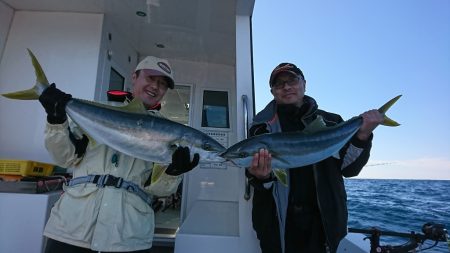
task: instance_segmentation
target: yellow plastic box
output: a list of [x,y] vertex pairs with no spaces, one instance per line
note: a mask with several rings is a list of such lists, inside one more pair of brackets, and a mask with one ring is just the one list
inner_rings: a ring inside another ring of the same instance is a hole
[[0,174],[10,175],[33,176],[49,176],[53,173],[54,165],[40,162],[25,160],[0,160]]

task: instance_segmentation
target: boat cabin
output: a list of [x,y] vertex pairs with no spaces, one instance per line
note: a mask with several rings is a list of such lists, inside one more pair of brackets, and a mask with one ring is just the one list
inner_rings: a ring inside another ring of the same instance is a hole
[[[50,83],[55,82],[58,88],[78,98],[103,102],[113,99],[107,91],[131,91],[131,75],[138,62],[149,55],[165,58],[170,62],[174,71],[175,88],[168,91],[162,103],[162,113],[170,119],[200,130],[217,140],[226,147],[246,138],[247,127],[255,113],[252,55],[252,16],[255,0],[206,0],[192,1],[156,0],[0,0],[0,93],[4,93],[27,89],[35,84],[35,74],[27,50],[33,51],[43,68]],[[159,199],[159,208],[156,212],[156,228],[154,242],[155,247],[166,247],[176,253],[191,252],[260,252],[259,244],[251,223],[251,204],[252,190],[247,181],[243,169],[230,164],[219,163],[199,166],[185,175],[178,191],[171,196]],[[23,193],[19,192],[0,192],[0,252],[42,252],[45,242],[42,232],[52,206],[62,192],[54,191],[38,194]],[[0,97],[0,160],[24,160],[53,163],[44,145],[45,112],[37,100],[21,101]]]

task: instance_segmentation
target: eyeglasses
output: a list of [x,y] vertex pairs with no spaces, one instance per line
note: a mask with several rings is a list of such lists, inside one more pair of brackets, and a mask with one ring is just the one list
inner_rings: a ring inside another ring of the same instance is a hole
[[298,84],[299,82],[299,78],[297,77],[286,80],[277,80],[277,81],[273,83],[272,87],[276,89],[283,89],[286,83],[289,87],[292,87]]

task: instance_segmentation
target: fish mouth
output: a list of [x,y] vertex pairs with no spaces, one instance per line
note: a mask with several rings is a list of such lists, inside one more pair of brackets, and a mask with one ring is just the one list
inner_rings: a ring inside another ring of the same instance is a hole
[[219,156],[223,158],[227,158],[228,154],[227,150],[222,151],[224,152],[219,152],[218,155]]
[[220,152],[219,156],[227,160],[231,159],[240,158],[239,154],[231,153],[226,151],[221,153]]

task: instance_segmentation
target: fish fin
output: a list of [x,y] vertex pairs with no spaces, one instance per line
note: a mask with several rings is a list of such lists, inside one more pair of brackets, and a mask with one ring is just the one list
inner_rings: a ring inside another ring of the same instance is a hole
[[120,111],[121,109],[121,107],[119,106],[109,104],[106,102],[97,102],[89,100],[77,98],[74,100],[82,101],[83,103],[93,105],[98,107],[105,108],[113,110]]
[[95,146],[97,143],[97,141],[92,137],[84,131],[84,133],[87,137],[89,140],[89,144],[93,146]]
[[[110,109],[112,110],[125,112],[138,113],[148,115],[148,114],[143,104],[140,100],[138,101],[133,102],[134,100],[128,104],[124,105],[119,105],[108,104],[108,102],[96,102],[88,100],[82,99],[78,99],[76,100],[83,101],[83,103],[90,104],[99,107]],[[130,105],[129,107],[130,103],[134,103],[131,106]],[[140,105],[139,106],[139,101],[140,103]]]
[[34,88],[31,88],[31,89],[14,92],[1,94],[3,96],[7,98],[13,99],[24,100],[37,100],[39,97]]
[[282,183],[285,186],[287,186],[287,174],[286,170],[278,169],[274,169],[272,170],[275,176],[278,180],[278,182]]
[[32,64],[35,70],[36,77],[36,81],[39,83],[49,85],[48,79],[47,78],[40,64],[35,56],[30,49],[27,49],[28,52],[31,58]]
[[326,125],[321,115],[318,115],[316,119],[311,122],[310,124],[306,125],[303,131],[301,132],[308,134],[317,132],[325,129],[326,127]]
[[181,145],[177,142],[172,142],[167,144],[170,144],[168,145],[168,149],[171,150],[171,154],[172,153]]
[[120,110],[122,110],[135,113],[147,113],[147,111],[141,99],[135,97],[127,104],[118,108],[120,108]]
[[30,89],[14,92],[9,93],[1,94],[3,96],[11,99],[28,100],[37,100],[44,89],[45,90],[49,85],[49,83],[43,70],[40,64],[35,56],[30,49],[27,49],[32,62],[33,67],[34,67],[36,78],[36,84]]
[[382,124],[382,125],[389,126],[393,127],[401,125],[399,123],[393,120],[386,116],[384,116],[384,120]]
[[383,114],[384,114],[384,119],[383,123],[380,124],[393,127],[401,125],[399,123],[391,119],[387,116],[385,114],[390,108],[402,95],[398,95],[390,100],[378,109],[379,112]]
[[[95,146],[97,143],[97,141],[87,133],[87,131],[80,126],[78,125],[76,125],[78,129],[81,133],[79,134],[85,135],[88,139],[89,146],[90,145]],[[74,122],[72,121],[74,120],[70,119],[70,124],[69,122],[70,127],[72,127],[71,122]],[[68,117],[70,118],[70,116]]]
[[337,158],[335,159],[340,159],[340,157],[339,152],[337,152],[333,154],[332,157]]
[[167,166],[161,164],[157,164],[155,163],[152,169],[151,180],[151,184],[155,183],[165,171],[167,167]]

